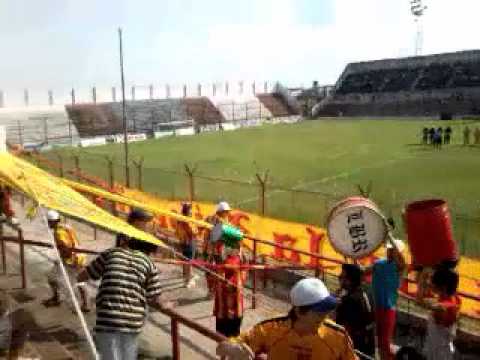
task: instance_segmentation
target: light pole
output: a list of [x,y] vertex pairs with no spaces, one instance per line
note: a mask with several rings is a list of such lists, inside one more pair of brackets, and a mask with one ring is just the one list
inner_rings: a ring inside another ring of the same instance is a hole
[[411,0],[410,5],[411,3],[410,9],[413,16],[415,22],[417,26],[415,44],[415,56],[418,56],[422,54],[423,40],[423,32],[421,20],[427,7],[423,5],[423,0]]
[[122,33],[122,29],[120,28],[118,29],[119,37],[120,64],[121,79],[122,97],[122,105],[123,127],[124,136],[125,170],[125,176],[126,186],[128,187],[130,186],[129,165],[128,167],[129,161],[128,141],[127,120],[126,114],[125,91],[124,71],[123,64],[123,56]]

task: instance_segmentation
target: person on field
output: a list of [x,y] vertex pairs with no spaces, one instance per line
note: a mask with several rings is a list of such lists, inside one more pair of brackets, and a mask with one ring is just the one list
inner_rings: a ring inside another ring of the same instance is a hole
[[80,245],[74,229],[70,226],[65,224],[61,224],[60,219],[60,214],[54,210],[49,210],[47,213],[48,226],[52,230],[56,246],[60,255],[60,261],[57,261],[56,260],[48,276],[48,282],[53,295],[42,303],[46,306],[59,306],[61,303],[61,296],[60,289],[66,295],[67,299],[71,298],[65,288],[65,283],[61,269],[60,262],[61,260],[72,286],[78,289],[81,299],[81,310],[84,312],[90,312],[87,288],[85,283],[81,282],[77,283],[76,278],[78,274],[86,264],[86,256],[73,250]]
[[436,149],[441,149],[442,141],[442,137],[441,133],[440,128],[436,130],[435,131],[433,137],[433,144]]
[[226,267],[218,270],[217,274],[225,280],[216,279],[214,303],[214,314],[216,321],[216,331],[228,337],[237,336],[240,334],[240,330],[243,317],[244,306],[243,299],[243,277],[240,267],[242,263],[240,243],[236,245],[225,249],[225,259],[222,265]]
[[157,268],[149,256],[156,251],[157,246],[149,243],[132,238],[128,238],[126,245],[122,247],[114,247],[103,252],[87,266],[85,270],[78,276],[78,281],[101,280],[96,298],[96,314],[95,339],[97,350],[102,360],[136,360],[138,356],[138,337],[144,325],[147,312],[147,305],[161,307],[160,301],[161,285]]
[[445,129],[444,136],[444,144],[448,145],[449,144],[450,144],[452,134],[452,130],[450,126],[449,126]]
[[434,129],[433,127],[429,129],[429,144],[434,145],[433,139],[434,137],[435,131],[435,127]]
[[467,125],[464,129],[463,134],[463,145],[470,145],[470,137],[471,131],[469,127]]
[[429,144],[428,143],[428,135],[429,131],[427,127],[424,127],[422,131],[422,143],[425,145]]
[[356,349],[367,355],[374,357],[375,353],[375,340],[374,331],[375,323],[373,309],[371,302],[367,294],[362,287],[362,279],[363,275],[362,270],[357,264],[343,264],[341,274],[339,279],[341,288],[343,295],[341,296],[340,301],[335,313],[335,321],[340,325],[344,326],[351,338]]
[[292,307],[287,316],[264,321],[254,326],[251,330],[241,334],[237,337],[221,343],[217,346],[217,355],[236,360],[245,359],[251,359],[260,354],[267,354],[268,359],[283,360],[311,360],[315,359],[326,360],[351,360],[358,359],[355,354],[351,340],[345,329],[327,318],[337,305],[337,299],[332,296],[322,281],[316,278],[306,278],[296,283],[290,293],[290,300]]
[[437,298],[431,299],[420,298],[420,303],[428,308],[432,311],[427,327],[427,332],[424,347],[424,354],[427,360],[453,360],[455,357],[455,350],[453,342],[456,331],[456,324],[458,317],[461,303],[457,293],[459,278],[458,274],[453,269],[439,265],[435,270],[431,279],[431,284],[433,292],[437,295]]
[[477,126],[474,131],[474,143],[475,145],[479,145],[480,143],[480,130]]
[[401,277],[406,265],[403,253],[405,246],[401,240],[395,239],[393,243],[389,242],[386,244],[387,257],[376,261],[365,272],[372,272],[372,286],[375,308],[375,317],[377,341],[381,360],[389,360],[393,359],[393,351],[392,347],[396,321],[396,309],[398,297],[398,290],[400,286]]
[[[192,228],[191,224],[185,221],[178,221],[175,229],[176,237],[180,243],[180,249],[184,257],[190,260],[194,259],[195,257],[197,247],[196,234]],[[192,274],[192,265],[184,265],[183,268],[184,285],[188,288],[195,286],[195,280]],[[181,207],[181,213],[183,216],[190,217],[192,216],[192,208],[191,203],[183,203]]]

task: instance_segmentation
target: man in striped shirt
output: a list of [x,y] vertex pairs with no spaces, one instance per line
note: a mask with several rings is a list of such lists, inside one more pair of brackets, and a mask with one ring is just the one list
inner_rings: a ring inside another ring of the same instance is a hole
[[157,268],[148,256],[156,250],[156,245],[130,238],[126,247],[116,247],[105,251],[89,264],[84,272],[79,275],[79,281],[84,281],[89,279],[100,280],[100,284],[96,299],[96,310],[97,316],[95,330],[95,336],[97,348],[102,360],[136,360],[138,349],[137,339],[145,322],[147,310],[147,305],[157,307],[161,304],[159,298],[161,290]]

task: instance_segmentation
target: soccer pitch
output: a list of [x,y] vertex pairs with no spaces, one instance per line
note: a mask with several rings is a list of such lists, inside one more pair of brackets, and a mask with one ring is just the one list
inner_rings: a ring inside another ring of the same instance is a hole
[[[205,133],[195,136],[174,137],[129,144],[131,159],[144,158],[143,182],[145,190],[170,198],[188,199],[188,177],[164,171],[165,169],[185,174],[184,164],[197,167],[196,175],[241,180],[252,184],[236,184],[201,178],[195,178],[195,195],[197,200],[207,201],[228,200],[236,207],[249,211],[258,211],[260,194],[256,174],[269,170],[266,198],[266,215],[273,217],[319,225],[324,225],[329,209],[339,198],[359,194],[359,186],[366,190],[370,186],[370,196],[382,209],[387,216],[393,216],[398,225],[399,236],[404,237],[401,216],[401,212],[406,203],[414,200],[434,197],[447,200],[454,219],[454,231],[463,253],[480,257],[480,145],[463,146],[463,130],[466,125],[473,131],[480,123],[464,120],[460,121],[343,119],[323,119],[286,125],[268,125],[231,131]],[[80,168],[86,172],[108,179],[105,155],[114,156],[119,163],[116,167],[116,178],[123,182],[123,144],[115,144],[76,151],[80,157]],[[421,131],[423,127],[449,126],[453,129],[452,142],[439,150],[421,144]],[[283,188],[320,192],[316,194],[287,191]],[[136,170],[132,167],[132,184],[136,183]],[[60,149],[62,153],[72,153],[67,149]]]

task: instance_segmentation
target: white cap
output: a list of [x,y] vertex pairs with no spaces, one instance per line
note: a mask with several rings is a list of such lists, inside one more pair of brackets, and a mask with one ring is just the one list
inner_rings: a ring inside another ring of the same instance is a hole
[[312,306],[312,310],[323,313],[334,310],[337,304],[337,299],[331,295],[327,288],[321,280],[316,278],[306,278],[298,281],[290,291],[290,299],[293,306]]
[[223,201],[217,204],[216,212],[226,211],[230,211],[231,209],[230,205],[227,202]]
[[[393,241],[395,245],[399,252],[403,252],[405,249],[405,245],[403,241],[399,239],[393,239]],[[393,245],[389,242],[391,241],[387,241],[386,246],[387,249],[393,249]]]
[[47,213],[47,220],[50,221],[55,221],[60,220],[60,216],[58,212],[55,210],[49,210]]

